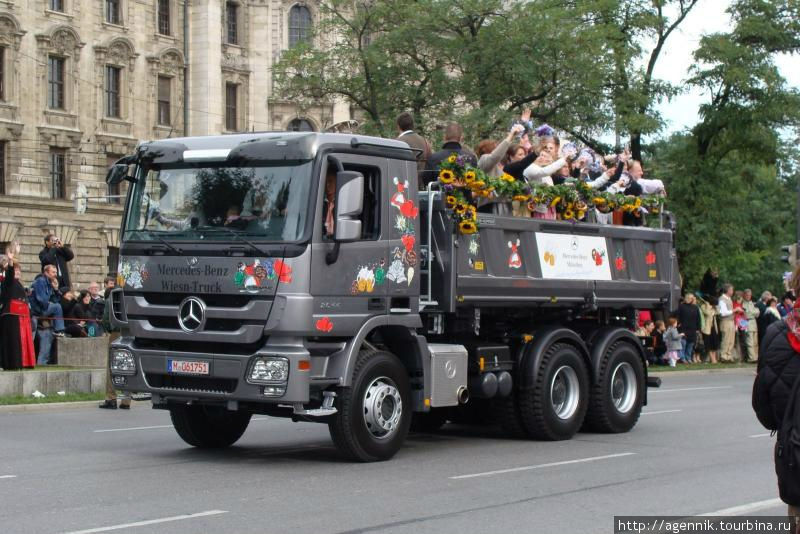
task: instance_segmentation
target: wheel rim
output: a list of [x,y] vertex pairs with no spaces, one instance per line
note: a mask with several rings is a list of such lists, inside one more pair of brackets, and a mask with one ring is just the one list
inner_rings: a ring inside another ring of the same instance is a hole
[[550,389],[550,399],[553,410],[558,418],[564,420],[570,419],[576,412],[579,406],[580,392],[579,380],[576,372],[571,366],[562,366],[556,370],[551,380]]
[[363,401],[363,411],[366,427],[372,436],[379,439],[386,439],[392,436],[397,429],[402,415],[403,405],[400,393],[393,381],[386,377],[379,377],[372,381],[365,391]]
[[631,365],[625,361],[616,366],[612,374],[610,386],[611,399],[616,410],[621,413],[628,413],[634,407],[638,390],[635,371]]

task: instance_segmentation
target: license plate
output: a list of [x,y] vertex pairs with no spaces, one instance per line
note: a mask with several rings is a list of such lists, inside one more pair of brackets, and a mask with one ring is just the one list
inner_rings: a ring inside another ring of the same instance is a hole
[[209,374],[209,363],[204,361],[193,361],[175,360],[167,359],[167,372],[175,374],[184,374],[207,375]]

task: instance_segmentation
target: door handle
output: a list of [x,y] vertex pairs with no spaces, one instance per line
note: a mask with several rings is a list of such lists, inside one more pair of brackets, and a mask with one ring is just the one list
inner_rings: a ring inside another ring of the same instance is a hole
[[385,309],[386,304],[384,298],[369,298],[368,303],[368,310],[380,310]]

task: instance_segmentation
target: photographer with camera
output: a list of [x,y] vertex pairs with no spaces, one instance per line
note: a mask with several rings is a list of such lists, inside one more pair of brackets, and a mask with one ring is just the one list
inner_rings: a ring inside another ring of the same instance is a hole
[[52,265],[56,267],[57,271],[57,277],[59,288],[62,292],[69,290],[71,286],[67,262],[73,260],[74,254],[69,248],[65,247],[59,238],[53,234],[48,234],[44,240],[45,246],[39,254],[42,270],[47,265]]

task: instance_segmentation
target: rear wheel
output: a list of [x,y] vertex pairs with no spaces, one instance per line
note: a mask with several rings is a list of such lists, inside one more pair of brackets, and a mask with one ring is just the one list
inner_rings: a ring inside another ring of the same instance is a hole
[[251,414],[243,412],[232,412],[220,407],[210,406],[182,405],[176,405],[169,408],[170,416],[174,427],[180,437],[190,445],[201,448],[224,448],[230,446],[240,439],[249,425]]
[[348,458],[364,462],[389,460],[401,447],[408,433],[411,421],[411,395],[407,372],[399,360],[388,351],[361,351],[355,366],[352,387],[339,389],[337,397],[337,412],[329,421],[329,431],[336,447]]
[[542,359],[539,368],[534,370],[534,382],[532,387],[519,389],[518,399],[521,422],[530,437],[549,440],[562,440],[569,439],[581,428],[588,406],[589,381],[587,368],[583,358],[575,347],[562,343],[556,343],[549,348]]
[[618,341],[607,352],[602,363],[596,383],[592,389],[590,405],[585,424],[585,428],[590,431],[610,433],[620,433],[630,431],[638,420],[642,409],[645,383],[643,364],[638,352],[631,344]]

